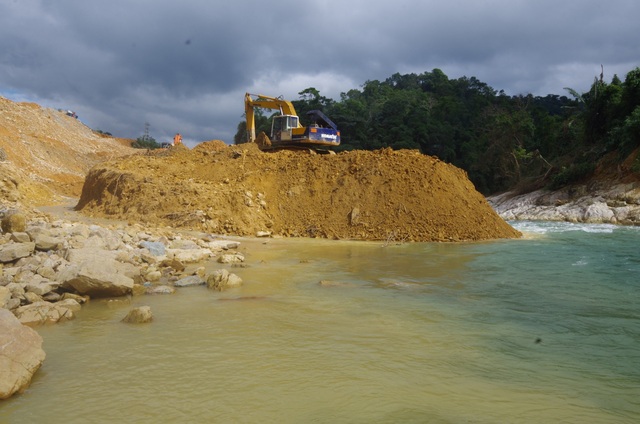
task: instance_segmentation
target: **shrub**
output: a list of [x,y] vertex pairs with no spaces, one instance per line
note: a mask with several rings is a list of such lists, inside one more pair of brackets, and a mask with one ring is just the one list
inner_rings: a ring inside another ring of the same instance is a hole
[[590,175],[595,169],[595,163],[581,163],[579,164],[575,164],[568,167],[564,167],[561,171],[552,178],[549,189],[557,189],[564,186],[578,181]]
[[131,146],[135,148],[146,149],[157,149],[161,147],[162,146],[158,143],[156,141],[153,137],[147,136],[141,136],[136,139],[131,145]]

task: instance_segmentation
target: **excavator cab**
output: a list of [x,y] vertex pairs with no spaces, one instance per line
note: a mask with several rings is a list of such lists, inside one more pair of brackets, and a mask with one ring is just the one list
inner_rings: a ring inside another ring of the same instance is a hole
[[276,141],[288,141],[292,140],[293,128],[299,128],[299,117],[292,115],[281,115],[273,117],[271,135],[271,140]]

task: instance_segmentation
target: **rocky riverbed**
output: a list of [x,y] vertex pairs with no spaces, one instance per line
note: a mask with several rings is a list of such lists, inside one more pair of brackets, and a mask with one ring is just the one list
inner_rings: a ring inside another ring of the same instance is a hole
[[[152,229],[136,225],[119,224],[107,226],[53,219],[45,217],[29,219],[18,211],[7,214],[2,220],[3,233],[0,239],[0,266],[2,270],[0,283],[0,400],[25,390],[45,357],[40,336],[31,327],[71,320],[87,301],[117,297],[170,294],[183,287],[206,284],[210,289],[220,291],[242,284],[242,280],[227,269],[244,262],[244,256],[238,249],[240,242],[207,234],[184,235],[169,229]],[[143,309],[130,311],[123,321],[138,323],[148,322],[152,317],[151,311]],[[216,259],[223,267],[208,274],[199,263]]]
[[538,220],[592,223],[608,223],[626,225],[640,225],[640,184],[635,182],[608,184],[604,182],[571,186],[556,191],[540,190],[520,195],[509,192],[487,198],[489,202],[499,215],[506,220]]

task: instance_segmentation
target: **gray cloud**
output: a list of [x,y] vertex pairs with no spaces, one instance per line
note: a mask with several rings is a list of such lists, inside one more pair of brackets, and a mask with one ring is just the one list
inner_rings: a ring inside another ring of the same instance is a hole
[[452,1],[399,0],[392,2],[349,0],[326,0],[261,2],[244,0],[226,3],[203,0],[168,1],[114,0],[99,3],[75,0],[24,0],[18,1],[0,0],[0,94],[14,99],[36,101],[47,106],[75,109],[86,124],[127,138],[141,135],[146,121],[150,123],[152,135],[162,142],[179,130],[190,144],[218,137],[230,143],[243,113],[243,92],[248,91],[296,99],[299,91],[312,86],[318,88],[323,95],[337,99],[340,93],[374,79],[383,79],[395,73],[424,72],[440,67],[450,78],[473,75],[498,90],[503,89],[509,94],[564,94],[563,86],[585,91],[604,65],[606,78],[621,76],[640,64],[639,29],[640,4],[634,0],[587,1],[514,0]]

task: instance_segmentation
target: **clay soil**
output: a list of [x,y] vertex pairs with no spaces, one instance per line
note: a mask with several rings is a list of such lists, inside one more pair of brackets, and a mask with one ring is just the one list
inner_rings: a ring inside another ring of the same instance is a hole
[[128,140],[105,137],[96,133],[86,126],[81,121],[54,109],[45,108],[33,103],[17,103],[0,96],[0,200],[7,208],[8,202],[18,202],[25,207],[47,205],[65,202],[65,197],[79,197],[87,173],[92,166],[105,160],[135,153]]
[[54,109],[43,108],[34,103],[15,103],[0,96],[0,212],[17,209],[27,212],[38,206],[74,203],[79,199],[76,209],[87,218],[109,218],[155,226],[201,230],[217,234],[252,236],[260,235],[390,241],[459,241],[519,237],[519,233],[503,221],[475,189],[462,170],[415,151],[357,151],[323,155],[288,151],[264,153],[254,145],[230,146],[219,140],[204,142],[191,149],[179,147],[168,150],[142,151],[130,147],[131,140],[111,138],[94,132],[80,121]]
[[94,167],[88,174],[77,209],[96,217],[110,217],[154,225],[197,229],[213,233],[254,236],[260,234],[278,236],[397,241],[464,241],[519,237],[519,233],[498,217],[481,194],[477,192],[462,170],[416,151],[354,151],[330,155],[296,151],[262,152],[253,144],[227,147],[222,141],[203,142],[191,150],[184,147],[106,162]]

